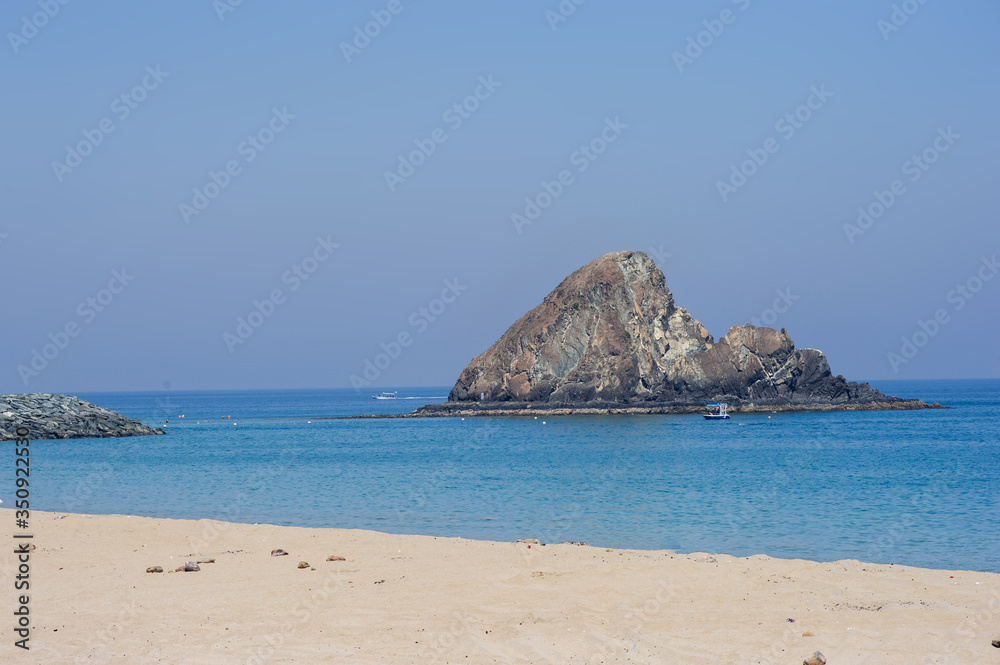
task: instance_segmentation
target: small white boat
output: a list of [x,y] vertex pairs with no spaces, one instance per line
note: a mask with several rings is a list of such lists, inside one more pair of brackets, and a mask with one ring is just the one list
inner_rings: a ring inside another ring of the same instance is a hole
[[393,392],[384,392],[377,394],[372,395],[373,398],[381,400],[390,399],[396,399],[398,390]]
[[709,404],[707,405],[710,409],[714,407],[717,410],[704,415],[704,418],[710,420],[715,420],[730,419],[730,417],[727,413],[727,409],[728,405],[725,403],[719,403],[715,404]]

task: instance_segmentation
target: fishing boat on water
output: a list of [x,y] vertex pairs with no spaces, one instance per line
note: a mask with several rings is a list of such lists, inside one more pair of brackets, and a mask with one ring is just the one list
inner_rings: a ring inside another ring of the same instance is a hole
[[715,409],[715,411],[711,411],[707,414],[704,415],[704,418],[710,420],[716,420],[729,419],[730,417],[727,413],[727,409],[728,405],[725,403],[707,404],[709,409]]
[[396,399],[398,390],[391,392],[384,392],[377,394],[372,395],[373,398],[381,400],[390,399]]

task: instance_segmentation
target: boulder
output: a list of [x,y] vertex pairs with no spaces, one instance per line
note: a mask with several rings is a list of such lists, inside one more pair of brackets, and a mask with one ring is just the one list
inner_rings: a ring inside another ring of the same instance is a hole
[[423,416],[463,406],[504,405],[508,408],[559,407],[702,406],[709,402],[725,401],[734,407],[804,405],[842,406],[877,405],[881,408],[926,407],[922,402],[901,400],[833,374],[824,353],[815,349],[797,348],[788,332],[749,324],[733,326],[718,342],[688,311],[677,306],[662,273],[645,253],[626,251],[607,254],[575,271],[465,368],[451,390],[447,404],[425,407]]

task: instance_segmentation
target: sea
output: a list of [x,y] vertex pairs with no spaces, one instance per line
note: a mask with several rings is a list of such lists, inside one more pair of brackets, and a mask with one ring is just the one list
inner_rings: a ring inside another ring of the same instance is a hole
[[[934,568],[1000,572],[1000,380],[872,382],[889,394],[948,405],[947,410],[752,414],[714,422],[697,415],[545,416],[522,418],[333,419],[337,416],[400,413],[446,399],[447,387],[399,388],[397,400],[378,400],[354,390],[171,391],[79,394],[81,398],[167,430],[166,436],[38,441],[31,445],[32,507],[39,510],[345,528],[505,541],[536,537],[544,543],[577,542],[608,548],[661,549],[830,561],[848,559]],[[0,488],[5,507],[13,505],[12,490]]]

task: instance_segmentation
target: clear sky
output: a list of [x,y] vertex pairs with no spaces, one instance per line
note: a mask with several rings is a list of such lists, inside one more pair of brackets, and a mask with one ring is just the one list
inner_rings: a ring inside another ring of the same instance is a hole
[[821,5],[792,0],[688,2],[573,0],[293,2],[182,0],[166,3],[9,0],[0,11],[4,136],[0,174],[0,257],[3,311],[0,329],[0,392],[347,387],[370,363],[371,388],[452,384],[463,367],[573,270],[610,250],[651,250],[677,300],[719,338],[732,325],[755,320],[787,328],[798,346],[824,349],[835,372],[852,379],[1000,377],[1000,347],[994,341],[1000,302],[998,205],[1000,6],[988,0],[893,2],[849,0]]

